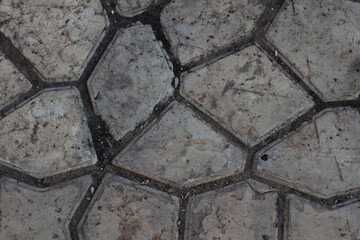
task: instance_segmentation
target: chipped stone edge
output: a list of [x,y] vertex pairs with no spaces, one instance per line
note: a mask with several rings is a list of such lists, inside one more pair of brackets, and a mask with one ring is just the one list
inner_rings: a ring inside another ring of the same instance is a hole
[[[6,113],[4,118],[0,118],[0,121],[8,116],[12,113],[21,108],[29,102],[33,100],[41,95],[46,92],[59,91],[73,90],[75,92],[79,109],[80,114],[81,116],[81,120],[84,126],[85,134],[89,142],[93,143],[91,132],[90,131],[84,111],[84,107],[81,99],[79,90],[77,88],[70,86],[55,88],[50,88],[44,89],[39,92]],[[39,179],[52,176],[68,172],[70,171],[65,169],[54,171],[50,171],[46,173],[33,172],[27,171],[19,167],[13,165],[6,162],[0,161],[0,168],[2,164],[3,165],[15,170],[20,171],[24,173]],[[88,164],[80,166],[74,167],[71,171],[91,166],[96,164],[98,160],[96,152],[94,148],[93,144],[89,148],[89,150],[91,153],[92,162]]]
[[[33,186],[27,183],[18,181],[18,180],[8,177],[4,176],[0,178],[0,187],[2,186],[3,182],[7,181],[18,184],[22,187],[32,191],[41,193],[42,192],[46,192],[50,190],[68,186],[77,181],[78,180],[83,179],[87,182],[84,185],[84,189],[88,189],[91,185],[93,178],[89,175],[85,175],[70,180],[66,182],[57,183],[57,184],[42,188]],[[83,199],[86,195],[87,191],[83,191],[81,194],[81,190],[80,188],[78,200],[75,205],[74,204],[72,208],[69,215],[66,217],[66,221],[62,224],[62,229],[65,234],[66,240],[71,240],[71,235],[69,227],[71,220],[80,204]],[[1,191],[1,187],[0,190],[0,194],[2,194]]]
[[[215,192],[215,195],[221,192],[225,192],[238,191],[243,189],[247,187],[247,186],[251,188],[252,191],[260,194],[275,193],[277,198],[278,196],[278,191],[274,188],[258,181],[251,179],[249,179],[244,181],[229,185],[222,188],[217,189],[213,190],[203,193],[191,196],[188,201],[187,208],[186,206],[185,228],[184,239],[191,239],[190,232],[189,233],[190,226],[190,222],[189,220],[193,219],[192,217],[192,213],[191,209],[193,208],[193,204],[196,199],[197,199],[211,195]],[[276,211],[276,219],[278,216],[278,211]],[[276,236],[278,235],[278,231],[276,231]],[[275,228],[278,229],[278,227]]]
[[[128,179],[115,174],[106,173],[102,180],[91,201],[76,227],[76,231],[80,240],[86,240],[86,238],[82,228],[88,216],[94,205],[101,197],[107,184],[114,182],[119,182],[122,184],[135,189],[139,189],[144,191],[153,195],[159,196],[162,198],[166,198],[176,205],[179,210],[180,208],[180,202],[179,198],[175,196],[165,192],[160,191],[156,189],[151,188],[145,185],[141,185],[140,183],[132,181]],[[178,224],[175,224],[175,228],[174,233],[178,236]],[[176,223],[179,218],[178,216]]]
[[[0,110],[4,109],[7,106],[13,103],[20,98],[20,96],[28,92],[33,88],[33,86],[29,80],[19,71],[23,78],[26,82],[26,87],[19,93],[15,95],[9,100],[0,105]],[[14,67],[18,70],[15,66],[14,64]],[[0,119],[1,121],[1,116]]]
[[[180,84],[180,95],[184,97],[184,98],[195,106],[202,112],[207,115],[215,121],[221,126],[239,139],[243,143],[250,148],[258,144],[276,132],[280,129],[296,119],[297,118],[303,115],[310,110],[315,106],[313,99],[309,95],[302,87],[290,80],[288,76],[284,73],[277,66],[277,70],[289,81],[296,86],[296,89],[302,92],[305,98],[307,98],[312,104],[308,107],[302,107],[303,109],[297,112],[292,116],[284,121],[281,122],[271,129],[265,134],[252,143],[244,137],[237,133],[230,127],[219,117],[213,114],[205,108],[200,104],[196,102],[193,98],[184,91],[184,82],[188,80],[186,79],[187,75],[196,71],[191,70],[186,72],[182,73],[180,77],[180,82],[183,84]],[[202,67],[207,67],[215,63],[214,62]],[[223,59],[232,55],[228,55],[218,60]],[[232,54],[240,53],[243,49],[239,51]],[[271,61],[268,56],[264,54],[268,59],[270,61]],[[261,53],[263,54],[261,50],[256,46]]]
[[[115,156],[111,163],[115,166],[121,168],[134,172],[138,174],[158,181],[162,183],[170,185],[180,189],[184,189],[192,187],[209,182],[240,174],[244,172],[245,168],[245,162],[242,167],[243,168],[238,168],[238,171],[234,173],[226,175],[222,175],[217,177],[206,177],[202,180],[198,180],[184,184],[178,183],[173,181],[169,179],[165,179],[160,176],[153,176],[147,172],[132,166],[125,164],[121,161],[121,157],[125,155],[128,150],[134,145],[154,126],[160,121],[161,121],[162,117],[166,114],[176,105],[182,106],[187,110],[189,110],[196,119],[202,123],[207,126],[221,138],[225,139],[223,135],[214,130],[208,123],[199,118],[195,112],[190,108],[188,106],[184,105],[179,102],[175,100],[166,107],[162,112],[160,116],[155,119],[145,127],[143,131],[135,138],[119,153]],[[246,149],[233,145],[230,141],[230,144],[240,151],[244,151],[246,156],[248,155]],[[116,163],[117,160],[120,163]]]
[[107,10],[103,9],[103,16],[105,20],[105,26],[102,31],[96,42],[89,53],[84,62],[83,62],[79,72],[76,76],[67,78],[45,78],[40,72],[36,70],[36,71],[43,81],[51,83],[54,82],[71,82],[78,81],[86,69],[89,63],[94,55],[100,44],[104,38],[108,30],[110,25],[110,21],[106,11]]
[[319,193],[304,185],[296,183],[292,183],[277,177],[272,176],[271,172],[263,172],[258,169],[260,160],[260,156],[265,152],[269,150],[298,132],[305,127],[313,123],[312,122],[328,112],[343,111],[353,110],[357,110],[356,108],[348,107],[333,107],[331,108],[326,108],[313,116],[311,122],[307,121],[303,122],[300,127],[288,133],[255,153],[253,161],[253,167],[254,175],[277,183],[304,193],[320,198],[324,199],[328,199],[337,195],[347,193],[359,188],[359,187],[352,188],[344,191],[332,194],[327,195],[325,194]]
[[284,220],[285,218],[283,231],[284,235],[284,240],[290,240],[288,237],[288,232],[290,217],[290,201],[292,200],[296,200],[302,202],[319,209],[323,209],[329,211],[335,211],[349,206],[353,204],[360,203],[360,199],[354,199],[338,204],[333,205],[329,207],[325,207],[325,206],[318,203],[312,201],[303,197],[298,196],[294,194],[289,194],[286,198],[286,200],[284,212]]
[[151,0],[146,4],[147,5],[139,9],[132,11],[131,11],[128,13],[125,12],[120,10],[118,6],[118,4],[116,4],[116,10],[119,14],[121,16],[126,17],[128,18],[133,17],[141,13],[147,9],[154,1],[155,0]]

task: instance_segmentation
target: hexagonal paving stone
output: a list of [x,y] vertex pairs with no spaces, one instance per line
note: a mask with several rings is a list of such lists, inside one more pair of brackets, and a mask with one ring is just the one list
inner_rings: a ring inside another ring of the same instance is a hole
[[285,234],[287,240],[300,240],[311,239],[326,240],[330,239],[347,240],[360,240],[360,201],[337,209],[327,209],[314,203],[311,203],[307,200],[291,195],[289,198],[289,215],[286,224],[286,230]]
[[120,0],[116,1],[116,8],[119,14],[126,17],[131,17],[135,15],[139,14],[145,10],[154,0],[153,0]]
[[106,175],[87,211],[80,222],[78,229],[80,239],[84,240],[101,239],[160,239],[166,239],[173,240],[178,239],[178,232],[177,223],[179,207],[179,200],[175,197],[170,195],[130,181],[118,176]]
[[185,233],[185,239],[237,239],[258,240],[263,239],[273,240],[277,239],[277,229],[276,225],[277,217],[276,209],[277,193],[268,187],[260,183],[251,180],[247,183],[241,183],[209,192],[190,198],[187,211],[187,219]]
[[287,123],[311,108],[314,104],[301,88],[291,81],[254,46],[252,46],[205,67],[186,74],[182,76],[181,94],[217,121],[224,127],[250,146],[253,146],[268,136]]
[[167,183],[173,184],[179,187],[187,187],[224,177],[243,171],[245,165],[246,155],[245,151],[241,148],[237,147],[217,133],[207,124],[199,120],[191,110],[177,103],[174,103],[160,121],[155,124],[141,136],[132,143],[121,153],[114,159],[113,164]]
[[358,157],[360,154],[360,115],[358,111],[354,109],[346,109],[338,108],[336,109],[329,109],[322,112],[310,123],[297,130],[284,139],[271,145],[270,147],[258,153],[256,157],[257,163],[257,170],[259,174],[266,177],[308,193],[321,197],[327,197],[347,191],[360,186],[359,182],[360,178],[359,172],[360,162]]
[[65,183],[56,185],[46,188],[39,188],[20,183],[12,179],[4,178],[1,180],[0,209],[1,214],[0,239],[34,239],[38,240],[61,239],[70,239],[69,224],[72,217],[85,194],[91,183],[91,176],[85,176]]
[[69,89],[58,91],[48,91],[44,92],[21,107],[11,114],[0,120],[0,162],[10,167],[18,169],[36,177],[44,177],[95,164],[97,161],[96,153],[92,146],[91,135],[87,126],[85,117],[82,111],[82,106],[78,91],[74,89]]
[[175,54],[183,65],[197,59],[203,55],[209,53],[217,48],[233,42],[242,38],[249,37],[256,23],[269,1],[266,0],[262,1],[257,0],[253,1],[243,0],[200,0],[196,1],[186,0],[174,0],[161,12],[161,22]]
[[169,97],[174,92],[171,83],[174,76],[171,63],[167,60],[167,54],[162,50],[161,45],[156,39],[149,25],[137,24],[129,28],[120,30],[99,64],[88,82],[88,85],[95,113],[101,116],[110,127],[110,131],[118,141],[128,132],[134,130],[136,126],[147,119],[153,111],[154,106]]
[[0,50],[0,74],[1,72],[0,79],[0,109],[4,107],[8,103],[20,94],[30,89],[32,85],[18,69],[14,66],[10,60],[6,58],[4,54]]
[[330,0],[325,2],[321,0],[311,0],[293,1],[287,0],[278,14],[265,37],[272,42],[277,49],[297,72],[301,75],[306,84],[324,100],[329,101],[354,99],[360,94],[360,30],[359,26],[360,18],[360,4],[353,1],[342,1]]
[[23,1],[17,0],[5,0],[0,2],[0,31],[10,38],[12,42],[22,53],[49,82],[55,79],[68,80],[75,80],[81,72],[81,68],[101,34],[106,25],[100,1],[96,0],[81,1],[75,0],[60,1],[34,0]]

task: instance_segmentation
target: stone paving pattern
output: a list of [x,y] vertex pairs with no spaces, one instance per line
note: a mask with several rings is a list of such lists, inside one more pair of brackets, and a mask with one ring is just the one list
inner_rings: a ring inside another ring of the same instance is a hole
[[68,0],[52,2],[41,0],[3,0],[0,6],[0,239],[19,240],[37,239],[130,240],[206,239],[293,240],[331,239],[360,240],[360,136],[360,2],[351,0],[265,0],[201,0],[197,1],[181,0]]

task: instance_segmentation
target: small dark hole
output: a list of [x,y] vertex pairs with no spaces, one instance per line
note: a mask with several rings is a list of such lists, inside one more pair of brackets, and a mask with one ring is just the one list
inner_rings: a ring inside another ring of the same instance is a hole
[[261,157],[261,158],[263,161],[267,161],[268,159],[268,155],[267,154],[263,154]]

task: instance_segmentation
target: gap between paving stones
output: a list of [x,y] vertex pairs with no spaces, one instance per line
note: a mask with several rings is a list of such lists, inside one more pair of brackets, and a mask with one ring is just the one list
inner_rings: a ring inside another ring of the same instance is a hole
[[[59,89],[70,86],[76,87],[80,92],[85,114],[98,158],[98,162],[95,166],[87,167],[50,177],[39,179],[1,165],[0,176],[10,177],[22,182],[39,187],[46,187],[86,175],[92,175],[93,181],[70,223],[70,229],[73,240],[77,238],[76,228],[92,197],[106,173],[112,173],[149,186],[153,188],[173,194],[180,198],[179,231],[179,239],[184,238],[185,222],[185,213],[189,197],[198,194],[220,188],[249,179],[254,179],[275,188],[278,192],[277,206],[278,220],[278,238],[282,240],[286,211],[286,196],[294,194],[320,204],[329,209],[360,197],[360,189],[355,189],[343,194],[326,199],[317,198],[313,196],[260,177],[253,174],[253,168],[254,154],[275,140],[300,127],[303,122],[312,120],[313,116],[325,108],[340,106],[348,106],[359,109],[360,103],[360,97],[356,100],[329,102],[325,103],[292,71],[288,65],[275,55],[275,50],[265,39],[263,35],[285,0],[271,1],[256,24],[252,37],[236,41],[209,53],[198,60],[182,66],[171,51],[170,44],[166,37],[160,24],[160,13],[164,7],[171,0],[161,0],[152,5],[144,12],[131,18],[122,17],[117,14],[114,0],[102,1],[103,7],[107,13],[110,23],[105,29],[103,38],[95,50],[93,55],[85,67],[78,81],[70,82],[56,82],[50,83],[44,82],[36,70],[2,33],[0,33],[0,47],[4,53],[25,76],[33,84],[31,89],[17,97],[15,101],[0,111],[0,119],[21,106],[42,90],[49,88]],[[247,150],[248,154],[244,173],[239,174],[202,184],[186,189],[178,189],[171,186],[118,167],[111,165],[111,160],[136,137],[144,131],[143,125],[148,125],[152,122],[157,121],[164,115],[164,109],[175,100],[190,107],[204,121],[208,122],[212,127],[229,141],[234,142],[240,146],[245,147],[242,143],[178,94],[179,84],[175,84],[176,79],[180,80],[180,73],[207,65],[253,44],[257,46],[273,63],[293,81],[300,85],[314,99],[315,107],[252,148]],[[153,112],[147,120],[119,141],[115,141],[103,120],[98,116],[94,114],[86,85],[87,80],[118,29],[130,26],[138,21],[151,26],[157,39],[162,42],[163,47],[169,56],[174,68],[175,77],[172,84],[175,89],[175,95],[167,100],[165,104],[155,106]]]

